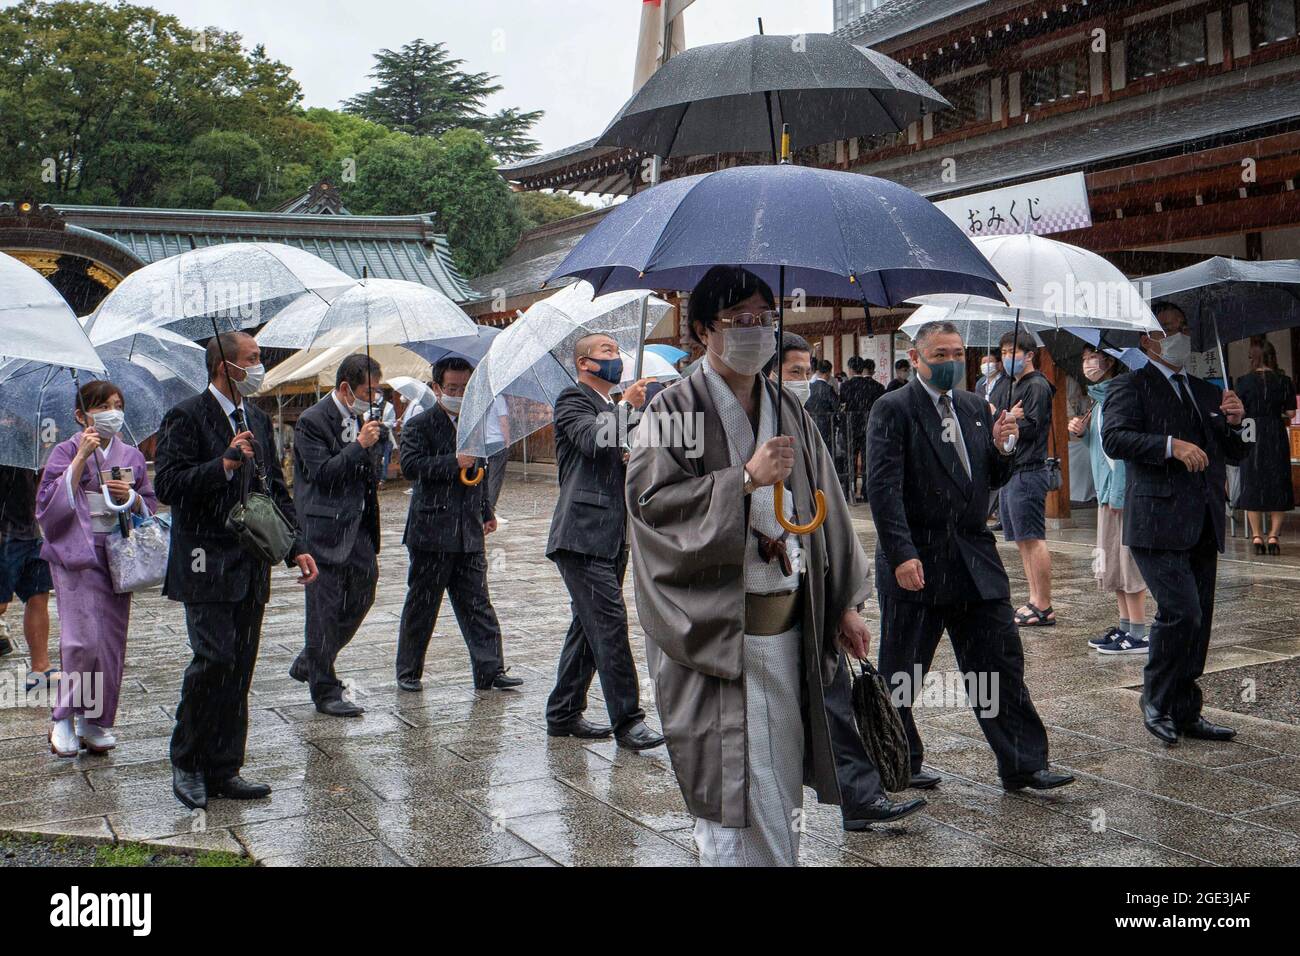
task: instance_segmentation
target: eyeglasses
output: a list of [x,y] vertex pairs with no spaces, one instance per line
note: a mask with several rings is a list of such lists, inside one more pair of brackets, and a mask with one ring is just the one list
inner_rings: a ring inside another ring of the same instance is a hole
[[717,326],[724,330],[734,328],[747,328],[760,327],[769,328],[775,325],[778,315],[777,310],[768,310],[758,313],[740,313],[732,315],[720,315],[717,319]]

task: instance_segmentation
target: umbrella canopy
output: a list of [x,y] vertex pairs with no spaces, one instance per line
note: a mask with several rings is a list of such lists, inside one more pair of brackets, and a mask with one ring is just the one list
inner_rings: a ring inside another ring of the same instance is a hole
[[[982,352],[999,350],[1001,336],[1016,331],[1015,315],[1008,316],[994,306],[985,311],[973,306],[956,312],[942,305],[927,304],[918,307],[898,329],[912,339],[922,326],[934,321],[947,321],[956,326],[966,348]],[[1038,343],[1043,344],[1037,333],[1051,327],[1031,317],[1021,322],[1019,328],[1029,333]]]
[[0,361],[19,360],[50,363],[103,372],[104,367],[74,312],[56,289],[40,273],[13,257],[0,252]]
[[159,329],[151,334],[139,334],[97,345],[105,370],[101,372],[85,371],[75,378],[70,369],[44,363],[10,363],[0,369],[0,464],[35,469],[42,467],[54,445],[82,430],[74,415],[77,405],[76,387],[94,379],[110,380],[123,391],[125,420],[122,437],[136,446],[157,431],[168,409],[206,387],[207,377],[204,349],[177,335]]
[[375,344],[397,344],[476,335],[476,323],[450,299],[431,287],[404,280],[366,279],[327,301],[320,298],[301,297],[280,311],[256,337],[262,346],[298,349],[346,346],[363,349]]
[[714,153],[759,152],[776,157],[782,124],[790,123],[793,149],[859,136],[898,132],[928,113],[951,107],[949,103],[920,77],[888,57],[829,34],[813,33],[796,36],[763,35],[687,49],[669,59],[625,104],[598,140],[598,145],[632,147],[663,157]]
[[1136,370],[1147,364],[1147,358],[1140,348],[1124,344],[1130,340],[1129,336],[1098,329],[1074,327],[1057,331],[1046,331],[1042,333],[1042,339],[1057,365],[1071,374],[1082,378],[1082,354],[1085,346],[1099,348],[1123,364],[1129,370]]
[[228,243],[196,249],[152,263],[130,274],[101,303],[88,330],[102,341],[163,327],[188,339],[203,339],[215,332],[254,329],[289,304],[305,296],[326,303],[357,284],[354,279],[315,256],[291,246],[274,243]]
[[657,354],[666,360],[669,364],[674,365],[689,355],[687,351],[669,345],[661,344],[651,344],[644,347],[645,352]]
[[[662,381],[674,380],[681,377],[674,365],[662,356],[646,348],[643,355],[643,360],[640,372],[640,377]],[[623,387],[637,381],[635,355],[631,352],[620,350],[623,367],[620,383]]]
[[1000,277],[956,224],[922,196],[892,182],[851,173],[784,164],[727,168],[717,172],[671,180],[640,193],[614,209],[580,241],[549,278],[578,277],[591,283],[598,293],[637,287],[689,290],[716,264],[743,266],[774,288],[801,289],[808,295],[890,306],[925,293],[948,292],[985,296],[1001,302]]
[[643,337],[643,325],[653,327],[673,306],[644,289],[626,290],[593,298],[593,288],[585,282],[569,286],[546,299],[536,302],[518,319],[499,334],[469,380],[458,422],[457,451],[478,456],[486,455],[486,420],[495,407],[500,414],[499,398],[506,398],[510,442],[518,441],[553,421],[553,406],[560,393],[575,383],[573,348],[580,338],[598,332],[612,336],[624,353],[634,353]]
[[456,355],[476,365],[480,362],[487,353],[496,337],[502,330],[491,326],[475,325],[475,334],[437,341],[404,343],[402,347],[418,355],[431,365],[448,355]]
[[1169,301],[1179,306],[1187,317],[1195,351],[1215,349],[1219,341],[1230,342],[1281,329],[1300,326],[1300,260],[1245,261],[1214,257],[1189,267],[1143,278],[1138,283],[1152,302]]
[[950,318],[969,318],[990,321],[1010,321],[1037,328],[1087,327],[1139,331],[1159,330],[1159,325],[1137,286],[1112,264],[1095,253],[1065,243],[1030,234],[978,237],[973,243],[1004,279],[1003,303],[978,295],[928,295],[915,297],[915,301],[947,310]]

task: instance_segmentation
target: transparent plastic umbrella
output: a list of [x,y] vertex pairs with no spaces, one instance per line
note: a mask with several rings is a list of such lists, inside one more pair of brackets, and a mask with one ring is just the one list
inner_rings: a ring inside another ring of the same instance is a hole
[[394,345],[475,336],[477,325],[455,302],[435,289],[408,280],[364,279],[328,302],[318,299],[302,298],[281,310],[256,337],[262,346],[300,349],[344,346],[362,348],[377,344]]
[[576,371],[573,364],[573,347],[580,338],[598,332],[611,336],[629,357],[635,354],[647,328],[653,328],[673,306],[646,290],[626,290],[593,298],[592,286],[582,281],[532,305],[525,314],[499,334],[469,380],[458,423],[457,450],[478,457],[486,457],[486,421],[498,398],[504,396],[507,402],[510,441],[518,441],[553,422],[553,406],[560,393],[575,383]]
[[55,444],[82,430],[74,415],[78,405],[76,389],[90,380],[107,379],[121,388],[124,398],[124,439],[137,445],[157,431],[168,409],[206,387],[205,350],[191,342],[161,329],[149,334],[140,334],[97,345],[104,371],[82,370],[36,362],[10,362],[0,367],[0,464],[33,469],[41,468]]
[[327,305],[344,292],[356,286],[358,281],[313,255],[295,247],[274,243],[229,243],[199,248],[152,263],[128,275],[100,304],[87,331],[102,342],[162,327],[191,340],[206,338],[216,333],[252,329],[267,321],[289,305],[305,298]]
[[40,273],[13,257],[0,252],[0,361],[23,360],[73,366],[103,372],[103,365],[74,312],[60,294]]

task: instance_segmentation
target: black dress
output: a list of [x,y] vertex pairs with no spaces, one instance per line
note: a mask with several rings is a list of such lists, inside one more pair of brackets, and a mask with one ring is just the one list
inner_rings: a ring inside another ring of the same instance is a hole
[[1237,507],[1247,511],[1263,512],[1290,511],[1295,505],[1291,475],[1290,450],[1287,426],[1282,417],[1284,412],[1295,412],[1297,405],[1296,394],[1290,378],[1277,372],[1251,372],[1237,379],[1236,391],[1245,407],[1245,419],[1253,419],[1255,441],[1248,444],[1249,454],[1240,467],[1240,488]]

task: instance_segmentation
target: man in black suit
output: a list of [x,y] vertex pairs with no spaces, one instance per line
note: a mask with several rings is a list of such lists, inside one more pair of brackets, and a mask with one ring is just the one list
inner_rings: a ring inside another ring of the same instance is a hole
[[330,716],[357,717],[365,710],[344,696],[344,686],[335,673],[336,656],[350,643],[374,601],[378,574],[377,557],[381,543],[377,487],[389,438],[382,422],[381,366],[363,352],[346,357],[337,369],[335,390],[300,416],[295,426],[294,465],[296,505],[306,547],[317,561],[320,577],[306,588],[305,646],[289,670],[293,679],[308,683],[317,711]]
[[1114,379],[1102,408],[1102,441],[1107,456],[1128,462],[1123,544],[1128,546],[1159,608],[1150,634],[1150,655],[1144,670],[1143,718],[1146,729],[1167,745],[1176,745],[1180,734],[1199,739],[1230,740],[1236,731],[1207,722],[1201,715],[1202,697],[1197,681],[1204,669],[1212,622],[1218,553],[1224,549],[1226,462],[1239,463],[1248,452],[1240,430],[1244,410],[1239,397],[1185,372],[1192,345],[1181,309],[1171,304],[1157,304],[1154,309],[1163,331],[1141,338],[1141,346],[1149,361],[1141,369]]
[[[840,397],[845,409],[846,429],[850,441],[852,478],[851,491],[855,500],[865,501],[866,441],[867,426],[871,409],[875,402],[886,390],[874,377],[876,363],[872,360],[853,355],[847,362],[852,375],[841,388]],[[857,493],[860,486],[862,493]]]
[[[239,775],[244,759],[248,719],[247,697],[257,657],[263,612],[270,590],[270,565],[241,548],[226,526],[227,515],[248,488],[265,491],[292,525],[297,518],[277,459],[271,421],[263,411],[243,401],[260,387],[264,374],[256,339],[244,333],[227,333],[213,338],[207,346],[208,390],[173,407],[161,424],[157,445],[155,487],[159,500],[171,507],[171,542],[163,595],[185,604],[186,625],[193,658],[185,672],[171,746],[174,793],[190,809],[205,807],[209,796],[254,800],[269,795],[271,787],[246,781]],[[285,560],[300,571],[299,584],[308,585],[317,579],[317,566],[299,538]]]
[[[639,701],[639,679],[629,644],[627,615],[623,592],[629,545],[624,494],[628,438],[634,411],[645,403],[645,379],[626,388],[617,404],[608,397],[623,372],[618,346],[612,337],[598,333],[579,338],[574,347],[577,383],[561,393],[556,402],[554,426],[560,490],[545,553],[556,564],[570,594],[573,617],[560,655],[556,684],[547,703],[546,721],[550,736],[607,737],[613,732],[619,745],[639,751],[661,745],[665,738],[647,728]],[[589,685],[598,672],[612,726],[597,726],[584,719]]]
[[814,376],[811,383],[810,393],[805,406],[822,436],[825,443],[834,456],[835,445],[833,441],[834,417],[839,407],[839,400],[829,379],[832,369],[831,362],[824,360],[813,360]]
[[438,404],[412,418],[403,429],[400,458],[403,475],[414,483],[403,539],[409,554],[408,590],[402,611],[396,664],[398,685],[403,691],[420,692],[425,656],[436,622],[444,592],[449,592],[452,607],[470,654],[474,684],[477,689],[509,689],[523,684],[520,678],[508,676],[504,667],[501,628],[488,594],[485,537],[497,529],[487,480],[469,486],[460,479],[463,468],[467,477],[484,462],[456,451],[456,420],[473,367],[463,358],[448,355],[433,365],[432,386]]
[[989,488],[1005,483],[1012,470],[1010,449],[1019,434],[1015,420],[1003,412],[994,421],[984,400],[954,386],[965,373],[964,346],[954,324],[935,321],[919,328],[908,355],[917,372],[908,386],[886,394],[874,405],[869,426],[868,496],[877,532],[876,576],[882,621],[879,669],[889,682],[911,741],[912,787],[933,788],[941,778],[923,771],[923,746],[911,711],[942,634],[946,628],[979,723],[996,756],[1002,784],[1008,790],[1053,788],[1072,782],[1073,777],[1048,770],[1048,738],[1025,685],[1023,652],[1009,601],[1009,584],[992,535],[985,526]]
[[901,388],[908,384],[911,373],[911,367],[908,359],[903,358],[896,361],[894,365],[894,376],[886,387],[886,392],[891,392]]

